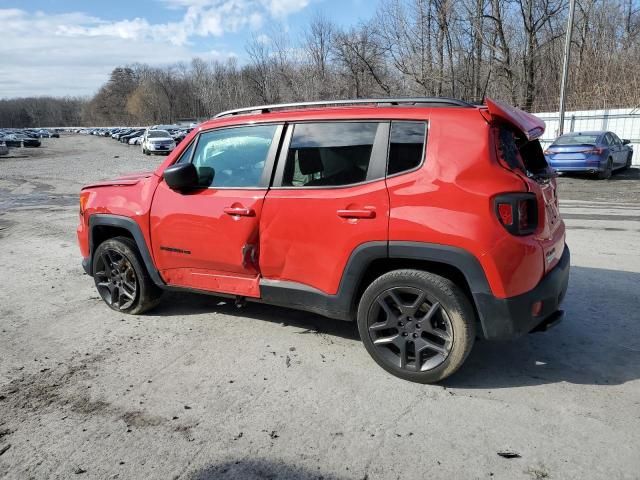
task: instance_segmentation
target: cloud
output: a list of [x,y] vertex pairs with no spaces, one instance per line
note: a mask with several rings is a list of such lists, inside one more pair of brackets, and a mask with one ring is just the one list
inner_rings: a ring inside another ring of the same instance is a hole
[[301,10],[309,5],[309,0],[264,0],[262,3],[266,5],[271,15],[275,17],[283,17]]
[[[182,18],[176,21],[161,23],[151,23],[145,18],[134,18],[110,21],[80,12],[49,14],[42,12],[28,12],[21,9],[0,9],[0,24],[2,28],[2,41],[0,45],[0,98],[35,95],[91,95],[107,79],[110,71],[116,66],[138,62],[159,65],[191,60],[195,55],[205,59],[222,59],[237,56],[235,52],[226,50],[222,44],[225,34],[243,31],[258,31],[269,17],[280,19],[307,6],[310,0],[157,0],[165,8],[183,11]],[[198,45],[202,39],[215,39],[219,44],[213,48],[199,50]]]

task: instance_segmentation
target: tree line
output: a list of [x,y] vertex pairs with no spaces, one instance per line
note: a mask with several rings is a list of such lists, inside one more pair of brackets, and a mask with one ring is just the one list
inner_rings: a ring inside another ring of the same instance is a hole
[[[569,0],[380,0],[376,12],[370,19],[348,27],[339,27],[324,14],[318,13],[293,36],[276,24],[268,34],[252,37],[246,45],[247,61],[241,64],[234,58],[224,61],[207,61],[196,57],[189,62],[160,67],[138,64],[116,67],[107,81],[92,98],[25,98],[0,101],[0,126],[54,125],[142,125],[173,122],[181,118],[207,118],[222,110],[251,105],[296,101],[387,96],[450,96],[478,103],[486,96],[503,100],[529,111],[557,111]],[[640,0],[577,0],[575,13],[567,104],[570,109],[640,107]]]

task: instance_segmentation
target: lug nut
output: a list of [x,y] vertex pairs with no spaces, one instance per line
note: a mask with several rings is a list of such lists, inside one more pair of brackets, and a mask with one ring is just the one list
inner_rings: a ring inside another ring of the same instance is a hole
[[413,338],[417,338],[418,337],[417,333],[414,333],[413,336]]
[[404,337],[408,336],[408,333],[406,332],[404,332],[403,331],[402,336],[406,336]]
[[398,326],[402,327],[403,326],[404,326],[403,322],[398,322]]

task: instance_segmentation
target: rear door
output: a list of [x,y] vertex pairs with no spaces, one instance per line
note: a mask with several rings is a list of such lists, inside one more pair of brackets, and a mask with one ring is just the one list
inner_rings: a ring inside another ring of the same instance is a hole
[[271,124],[216,129],[200,133],[180,156],[179,162],[192,162],[197,168],[201,187],[192,191],[178,192],[170,189],[164,181],[157,188],[151,208],[150,224],[153,256],[163,278],[169,285],[254,297],[259,297],[258,281],[259,271],[257,263],[259,242],[259,224],[283,125]]
[[295,123],[288,126],[273,184],[266,197],[260,224],[260,269],[265,279],[290,281],[317,289],[327,294],[337,293],[342,274],[349,258],[357,246],[367,242],[387,242],[389,202],[384,178],[390,122],[368,121],[321,121]]

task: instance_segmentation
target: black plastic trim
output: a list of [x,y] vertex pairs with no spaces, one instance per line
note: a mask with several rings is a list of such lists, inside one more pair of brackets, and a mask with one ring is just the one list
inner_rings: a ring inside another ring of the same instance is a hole
[[491,293],[491,290],[481,265],[474,255],[463,249],[456,247],[445,245],[417,242],[390,241],[389,244],[389,258],[425,260],[449,265],[458,269],[465,277],[472,293]]
[[368,242],[357,247],[349,258],[339,285],[338,293],[334,295],[327,294],[310,286],[295,282],[266,279],[260,279],[261,301],[317,313],[332,318],[352,321],[355,311],[355,300],[356,291],[365,272],[373,260],[388,258],[425,260],[450,265],[461,271],[465,277],[475,300],[476,294],[492,294],[480,263],[472,254],[462,249],[450,246],[417,242],[391,241],[393,242]]
[[92,275],[93,255],[95,250],[93,242],[93,231],[96,226],[108,226],[121,228],[127,230],[132,236],[137,246],[142,259],[153,282],[160,287],[165,287],[165,284],[156,268],[142,233],[139,226],[133,219],[123,216],[108,214],[94,214],[89,217],[89,248],[90,250],[89,257],[83,260],[83,267],[88,274]]
[[[477,294],[475,298],[478,310],[484,318],[483,328],[485,338],[491,340],[509,340],[536,330],[538,326],[546,323],[552,317],[556,316],[567,290],[570,272],[570,251],[566,245],[563,254],[558,264],[544,277],[535,288],[523,294],[513,297],[502,299],[489,294]],[[532,305],[538,301],[543,301],[542,311],[536,316],[532,316]]]
[[[356,291],[365,272],[373,260],[387,258],[424,260],[451,266],[460,271],[467,281],[478,316],[482,331],[481,336],[488,340],[503,340],[515,338],[533,330],[556,312],[567,290],[570,265],[570,254],[567,246],[557,267],[544,277],[537,287],[522,295],[504,299],[498,298],[493,295],[483,269],[476,257],[463,249],[452,246],[415,242],[392,241],[387,244],[383,242],[371,242],[360,245],[352,254],[346,266],[337,294],[329,295],[310,286],[295,282],[265,279],[260,280],[261,302],[314,312],[334,319],[354,320]],[[543,311],[536,318],[531,315],[532,304],[538,300],[544,301]]]
[[262,278],[260,282],[261,301],[268,303],[316,313],[335,319],[354,320],[356,290],[368,265],[375,259],[388,257],[388,247],[386,241],[363,243],[355,249],[349,258],[341,279],[337,294],[331,295],[307,285],[295,282],[277,280]]

